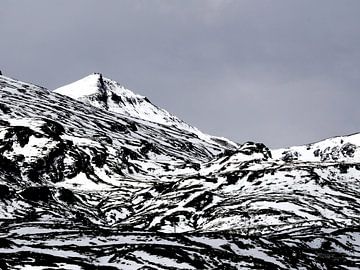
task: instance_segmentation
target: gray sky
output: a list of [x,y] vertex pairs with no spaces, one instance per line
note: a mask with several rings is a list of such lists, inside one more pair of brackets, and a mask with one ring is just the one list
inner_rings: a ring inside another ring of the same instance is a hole
[[207,133],[227,137],[239,142],[250,140],[263,142],[270,147],[279,147],[307,143],[336,135],[360,132],[360,124],[360,0],[339,0],[271,0],[197,1],[183,0],[173,1],[145,0],[141,1],[101,0],[36,0],[32,1],[1,0],[0,13],[0,68],[5,75],[38,84],[53,89],[81,78],[93,72],[100,72],[140,94],[148,96],[151,101]]

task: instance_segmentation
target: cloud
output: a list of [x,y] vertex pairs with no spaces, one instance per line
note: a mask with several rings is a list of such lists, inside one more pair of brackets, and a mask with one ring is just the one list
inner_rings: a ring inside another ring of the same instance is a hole
[[139,1],[94,0],[57,1],[39,0],[31,2],[4,0],[0,12],[0,50],[1,68],[5,74],[53,88],[78,79],[94,71],[102,72],[107,76],[148,97],[154,102],[207,132],[228,137],[241,142],[247,140],[262,141],[273,147],[305,143],[334,135],[343,134],[359,131],[356,115],[360,114],[360,109],[357,105],[360,95],[358,88],[360,81],[360,33],[359,0],[342,2],[329,0],[309,1],[289,1],[285,0],[267,1],[240,0],[234,1]]

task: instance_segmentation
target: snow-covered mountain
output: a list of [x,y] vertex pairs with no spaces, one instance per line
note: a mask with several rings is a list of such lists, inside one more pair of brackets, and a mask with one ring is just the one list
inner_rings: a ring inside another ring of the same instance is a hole
[[122,86],[118,83],[114,81],[104,77],[99,73],[94,73],[82,79],[70,84],[54,90],[54,92],[76,99],[96,107],[115,113],[131,116],[142,120],[176,128],[182,130],[196,134],[201,139],[212,143],[229,145],[228,146],[237,148],[237,144],[225,138],[211,136],[203,133],[196,128],[191,126],[165,110],[153,105],[146,97],[136,94]]
[[146,98],[138,95],[99,74],[93,74],[81,80],[53,91],[0,75],[0,268],[7,269],[262,269],[358,269],[360,265],[360,134],[328,139],[317,143],[285,149],[272,150],[260,143],[249,142],[237,144],[227,139],[207,135],[153,104]]

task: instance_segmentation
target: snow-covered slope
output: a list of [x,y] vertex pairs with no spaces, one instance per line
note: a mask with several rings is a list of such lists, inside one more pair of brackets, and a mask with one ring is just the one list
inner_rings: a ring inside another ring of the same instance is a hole
[[[314,144],[270,151],[264,144],[249,142],[237,146],[226,139],[220,141],[209,135],[199,135],[199,131],[151,104],[146,99],[120,87],[117,83],[95,74],[53,93],[41,87],[0,76],[0,268],[21,269],[101,269],[218,269],[358,269],[360,260],[360,142],[358,134],[328,139]],[[151,119],[152,113],[160,117]]]
[[280,149],[272,151],[272,153],[275,159],[290,160],[304,162],[319,162],[323,163],[340,162],[345,163],[358,162],[360,159],[360,150],[357,145],[360,145],[360,134],[353,134],[353,135],[333,137],[322,141],[306,145],[307,146],[296,146],[285,149]]
[[227,139],[208,135],[203,133],[196,128],[191,126],[165,110],[153,105],[146,97],[136,94],[122,86],[118,83],[114,81],[104,77],[99,73],[94,73],[80,80],[54,90],[56,93],[70,97],[109,111],[138,118],[147,121],[173,127],[196,134],[201,139],[211,143],[224,144],[228,145],[228,147],[237,147],[237,144]]

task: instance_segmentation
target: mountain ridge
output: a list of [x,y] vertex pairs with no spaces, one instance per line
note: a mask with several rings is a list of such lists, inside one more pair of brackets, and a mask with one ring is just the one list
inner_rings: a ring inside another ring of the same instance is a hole
[[[76,269],[139,269],[144,266],[159,269],[255,269],[334,269],[353,269],[360,265],[360,142],[358,134],[327,139],[317,143],[284,149],[272,150],[261,143],[249,142],[235,145],[225,141],[216,143],[209,134],[204,137],[177,121],[165,124],[141,118],[144,112],[136,106],[141,102],[115,103],[105,108],[97,99],[79,100],[27,83],[0,76],[0,242],[0,263],[9,268],[22,267],[26,269],[33,267]],[[102,77],[100,84],[107,96],[106,102],[114,91],[119,91],[117,83]],[[91,96],[98,93],[100,75],[90,79]],[[124,108],[131,108],[133,115],[124,112]],[[121,111],[110,111],[112,107]]]
[[[93,106],[117,113],[129,115],[145,120],[165,125],[173,125],[178,128],[191,131],[196,134],[202,139],[209,141],[217,141],[237,147],[237,144],[228,139],[220,137],[210,136],[202,132],[198,129],[188,124],[165,110],[160,108],[155,105],[146,97],[136,94],[130,90],[122,86],[118,83],[110,79],[106,78],[100,73],[94,73],[75,82],[53,90],[56,93],[71,97],[78,100],[88,103]],[[82,93],[83,88],[87,90]]]

